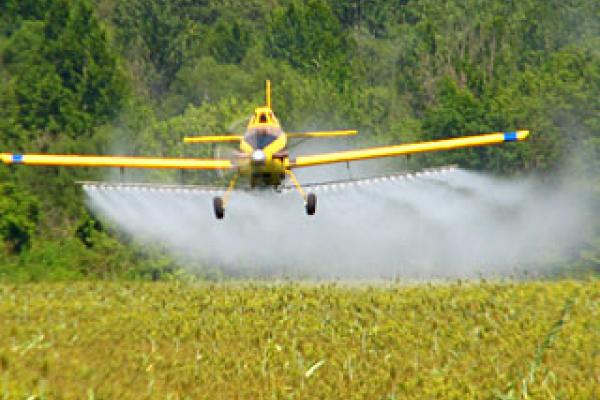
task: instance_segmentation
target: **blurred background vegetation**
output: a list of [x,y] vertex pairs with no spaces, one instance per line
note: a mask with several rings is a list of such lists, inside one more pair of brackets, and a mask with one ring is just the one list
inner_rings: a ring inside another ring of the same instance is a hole
[[[418,157],[415,167],[450,163],[503,175],[536,174],[550,182],[569,170],[572,180],[600,202],[600,3],[595,0],[453,1],[417,0],[360,0],[339,2],[331,0],[230,0],[221,2],[198,0],[3,0],[0,5],[0,151],[19,151],[118,154],[183,155],[182,135],[241,131],[241,122],[263,98],[262,86],[267,78],[274,82],[274,108],[287,130],[358,127],[365,143],[385,144],[522,128],[531,129],[534,134],[528,144],[465,150]],[[178,267],[159,250],[143,249],[129,238],[103,226],[86,211],[80,189],[72,182],[82,179],[100,179],[107,171],[55,168],[17,168],[2,166],[0,170],[0,237],[3,243],[0,279],[25,280],[95,277],[155,278]],[[595,233],[564,268],[598,271],[600,263],[600,221]],[[193,149],[194,155],[210,155],[211,147]],[[204,265],[207,275],[219,274]]]

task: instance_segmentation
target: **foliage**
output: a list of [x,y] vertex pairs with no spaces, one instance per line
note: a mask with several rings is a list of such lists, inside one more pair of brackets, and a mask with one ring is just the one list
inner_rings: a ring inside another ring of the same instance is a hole
[[105,33],[94,16],[92,6],[86,1],[73,2],[66,0],[55,0],[47,9],[44,20],[26,21],[10,36],[4,48],[3,57],[10,83],[4,93],[13,96],[18,108],[16,122],[29,133],[22,141],[24,143],[35,138],[38,131],[67,134],[75,137],[85,133],[90,133],[91,129],[111,119],[119,108],[124,94],[124,83],[117,64],[117,58],[109,49]]
[[25,20],[38,20],[42,19],[47,11],[48,7],[52,4],[52,0],[5,0],[0,3],[0,27],[2,27],[1,33],[5,35],[9,35],[15,31],[23,22]]
[[176,14],[177,2],[136,0],[119,2],[114,12],[114,24],[119,28],[116,35],[118,42],[140,63],[135,68],[134,73],[148,75],[148,81],[154,94],[160,95],[168,86],[183,62],[183,54],[186,48],[186,38],[184,34],[187,22]]
[[0,374],[0,393],[9,398],[192,398],[346,398],[350,399],[437,398],[593,398],[599,395],[597,382],[600,333],[599,319],[600,286],[595,279],[583,282],[473,283],[347,287],[330,284],[229,284],[89,282],[17,285],[0,285]]
[[242,61],[252,41],[250,28],[240,20],[227,21],[227,22],[221,20],[215,26],[214,33],[210,45],[211,55],[220,63],[228,64],[229,63],[236,64]]
[[32,195],[10,183],[0,184],[0,236],[9,252],[19,253],[29,246],[36,229],[40,213],[38,200]]
[[319,73],[323,70],[333,80],[343,82],[347,77],[349,68],[351,43],[349,38],[327,4],[320,0],[311,0],[307,2],[293,1],[285,8],[275,11],[267,29],[265,49],[266,54],[276,59],[282,59],[294,67],[306,72],[314,72]]

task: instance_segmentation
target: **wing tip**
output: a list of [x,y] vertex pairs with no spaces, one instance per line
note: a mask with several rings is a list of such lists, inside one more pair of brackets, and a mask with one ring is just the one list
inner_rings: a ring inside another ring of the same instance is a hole
[[514,131],[504,132],[504,141],[506,142],[523,141],[527,139],[529,135],[530,131],[528,130],[516,130],[518,131]]
[[520,130],[516,132],[517,134],[517,138],[519,141],[527,139],[530,133],[530,131],[528,130]]
[[23,155],[21,154],[7,153],[0,153],[0,161],[5,164],[18,164],[23,162]]

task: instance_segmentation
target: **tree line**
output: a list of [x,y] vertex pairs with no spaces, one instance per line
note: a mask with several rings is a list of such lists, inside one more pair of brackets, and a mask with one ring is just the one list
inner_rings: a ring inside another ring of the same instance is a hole
[[[550,1],[402,0],[359,0],[344,2],[329,0],[261,0],[214,2],[199,0],[6,0],[0,3],[0,148],[5,151],[116,153],[155,155],[209,155],[210,148],[183,149],[182,135],[239,131],[241,122],[261,99],[264,79],[274,81],[273,104],[286,130],[358,128],[365,143],[386,144],[523,128],[533,130],[531,140],[525,145],[473,149],[416,157],[414,168],[450,163],[502,175],[537,174],[550,181],[567,165],[576,180],[595,196],[600,195],[600,5],[596,0]],[[153,271],[174,269],[174,263],[159,252],[143,250],[129,239],[105,227],[86,211],[74,180],[101,178],[102,171],[83,169],[1,167],[0,172],[0,232],[4,245],[5,261],[0,274],[30,279],[41,276],[60,277],[133,275],[146,277]],[[568,264],[597,269],[600,256],[600,225],[595,236]],[[173,179],[169,174],[155,173],[155,179]],[[197,179],[213,180],[219,178],[206,173]]]

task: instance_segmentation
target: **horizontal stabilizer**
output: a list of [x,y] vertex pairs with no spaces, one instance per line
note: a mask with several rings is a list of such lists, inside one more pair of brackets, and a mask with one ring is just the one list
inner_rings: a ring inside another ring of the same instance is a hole
[[286,133],[288,138],[301,138],[322,137],[331,137],[346,136],[355,135],[359,132],[356,130],[338,130],[334,131],[314,131],[306,132]]
[[212,135],[210,136],[188,136],[183,139],[185,143],[207,143],[228,142],[238,142],[242,139],[242,135]]

